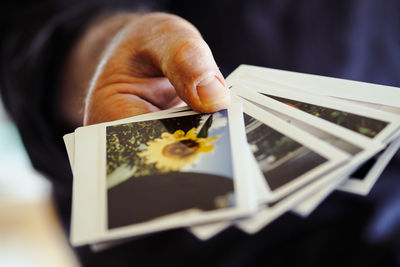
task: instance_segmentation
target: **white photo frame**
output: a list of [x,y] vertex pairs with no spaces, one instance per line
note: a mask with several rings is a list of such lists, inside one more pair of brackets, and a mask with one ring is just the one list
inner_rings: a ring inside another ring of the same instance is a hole
[[[299,121],[303,121],[323,129],[328,132],[334,133],[347,141],[365,149],[362,153],[352,160],[360,165],[382,149],[384,148],[380,142],[373,142],[364,136],[355,133],[346,129],[312,116],[301,111],[295,110],[289,106],[273,99],[259,94],[252,90],[247,82],[245,83],[241,81],[235,81],[236,85],[232,87],[234,91],[236,90],[239,94],[254,102],[258,103],[268,110],[273,110],[281,115],[279,116],[287,116]],[[379,177],[378,172],[373,171],[362,180],[353,178],[350,177],[349,182],[346,182],[339,188],[349,192],[366,195]],[[394,132],[392,133],[388,132],[391,137],[390,139],[394,138],[398,136],[398,129],[396,132],[396,124],[394,121],[392,128]],[[375,169],[387,166],[380,166],[376,165]],[[380,161],[375,164],[381,164],[385,161]],[[356,169],[357,165],[353,165],[355,166],[354,172]],[[393,115],[393,119],[397,116]],[[348,183],[349,186],[345,185]]]
[[313,181],[306,186],[301,188],[297,191],[279,201],[272,206],[265,205],[259,208],[259,211],[254,215],[250,217],[239,220],[236,223],[236,227],[245,232],[249,234],[254,234],[256,233],[285,213],[291,210],[299,203],[305,200],[314,194],[318,193],[320,189],[333,181],[337,181],[344,178],[342,173],[346,171],[342,169],[327,174]]
[[241,65],[227,78],[236,78],[236,76],[244,77],[249,80],[257,77],[264,80],[263,84],[268,84],[272,86],[286,86],[309,93],[352,100],[385,105],[400,108],[400,102],[397,100],[400,99],[400,89],[396,87],[375,84],[336,78],[296,72],[249,65]]
[[[354,131],[352,131],[354,134],[365,137],[368,139],[383,143],[388,143],[396,137],[395,135],[400,127],[400,118],[394,114],[369,108],[365,106],[357,105],[336,99],[323,97],[309,94],[305,94],[298,91],[290,90],[286,87],[272,87],[262,84],[260,80],[242,81],[244,80],[231,80],[233,86],[234,85],[239,83],[242,85],[246,85],[247,90],[256,91],[259,95],[257,103],[268,98],[268,95],[275,97],[283,98],[297,102],[302,102],[308,104],[345,112],[369,119],[379,121],[386,124],[381,131],[371,138]],[[285,109],[290,111],[295,115],[297,119],[306,120],[313,124],[319,121],[327,126],[335,124],[322,118],[317,117],[300,110],[296,110],[288,105]],[[236,92],[241,96],[246,97],[247,92],[239,88],[240,92]],[[346,135],[351,135],[348,131]],[[232,89],[235,91],[237,86]],[[281,102],[274,99],[272,100],[279,102]]]
[[281,187],[271,191],[273,201],[276,201],[294,191],[314,179],[318,176],[324,174],[332,168],[344,163],[349,157],[349,155],[331,146],[309,134],[291,125],[289,125],[285,122],[269,113],[253,105],[246,101],[241,100],[243,105],[244,113],[252,117],[276,131],[300,144],[321,155],[328,160],[302,175],[294,179]]
[[[265,182],[256,164],[257,164],[253,158],[251,153],[249,150],[249,158],[253,167],[251,168],[254,173],[252,176],[254,178],[255,192],[250,193],[249,196],[255,198],[255,202],[261,201],[256,198],[257,194],[263,196],[262,202],[266,199],[270,199],[268,197],[269,190],[265,187]],[[223,223],[215,223],[190,227],[187,229],[198,238],[202,240],[206,240],[210,238],[225,228],[220,226],[226,223],[222,222]],[[73,132],[64,136],[64,141],[72,170],[73,172],[74,166],[74,146],[75,136]],[[190,107],[181,107],[143,115],[139,115],[139,118],[154,117],[158,115],[167,114],[177,113],[191,110]],[[101,251],[122,243],[126,241],[107,241],[97,244],[93,244],[92,247],[94,251]],[[133,118],[128,118],[121,120],[102,124],[98,124],[94,127],[101,127],[101,125],[112,125],[116,123],[123,123],[131,120]],[[247,144],[244,145],[247,147]]]
[[[230,218],[235,218],[253,213],[254,205],[248,195],[251,191],[251,187],[248,182],[246,168],[240,168],[240,166],[247,166],[246,160],[237,157],[244,154],[241,148],[234,144],[244,142],[243,125],[242,120],[236,118],[242,117],[241,108],[237,105],[233,105],[229,108],[228,113],[230,127],[229,128],[232,146],[232,156],[235,178],[234,176],[235,190],[237,193],[237,205],[234,209],[230,210],[219,211],[202,218],[195,214],[186,214],[183,222],[181,216],[179,219],[163,220],[162,223],[157,222],[145,225],[130,226],[109,230],[105,226],[105,211],[104,209],[105,197],[101,192],[101,188],[105,188],[105,182],[104,178],[99,180],[103,182],[98,183],[98,190],[91,190],[99,192],[99,195],[90,197],[103,205],[97,208],[93,208],[95,205],[92,200],[87,202],[86,211],[90,208],[98,213],[92,211],[92,215],[104,222],[102,225],[90,225],[93,229],[88,229],[88,224],[84,225],[80,224],[82,220],[76,220],[72,222],[71,241],[73,245],[80,245],[122,238],[135,235],[140,235],[152,232],[168,229],[213,221]],[[88,168],[85,164],[90,163],[96,165],[91,153],[81,153],[80,147],[84,146],[86,151],[94,151],[88,148],[100,147],[100,151],[95,151],[99,155],[103,155],[105,150],[103,142],[98,143],[104,135],[105,127],[94,127],[90,128],[81,128],[77,130],[75,137],[75,177],[74,187],[79,185],[82,186],[82,180],[86,181],[86,190],[89,182],[95,180],[94,176],[98,177],[98,170],[95,168]],[[84,217],[78,195],[84,190],[74,192],[75,206],[75,218]],[[194,112],[183,112],[179,114],[171,114],[160,117],[158,115],[156,119],[186,116],[192,114],[198,114]],[[104,167],[99,173],[104,173],[105,168],[104,163],[105,159],[100,157],[97,164]],[[94,138],[96,131],[99,138]],[[87,175],[91,175],[91,178],[86,178]],[[87,174],[83,176],[80,174]]]
[[[330,174],[325,175],[328,170],[340,165],[340,160],[321,172],[315,171],[308,176],[298,177],[294,179],[302,179],[302,183],[296,187],[292,187],[292,191],[288,193],[275,195],[269,189],[268,199],[263,198],[262,194],[257,195],[260,207],[264,207],[259,212],[250,219],[242,219],[247,223],[239,222],[239,228],[244,227],[244,232],[250,224],[250,226],[257,222],[257,224],[267,224],[292,208],[300,201],[308,196],[329,182],[342,181],[343,173],[347,169],[341,169]],[[330,153],[338,152],[336,149],[330,150],[331,146],[304,132],[291,125],[285,125],[285,122],[271,114],[232,94],[232,101],[243,103],[243,112],[254,117],[269,126],[303,143],[305,142],[313,147],[318,147],[319,151],[324,151]],[[207,240],[235,223],[227,221],[190,228],[191,232],[201,240]],[[272,194],[272,199],[278,201],[273,207],[264,208],[265,204],[271,198],[270,194]],[[342,160],[346,159],[348,155],[340,151],[339,154],[343,157]],[[264,179],[265,186],[268,186]],[[279,201],[282,197],[284,199]]]
[[342,191],[360,194],[361,195],[367,195],[370,191],[375,183],[382,173],[389,162],[400,147],[400,137],[398,137],[388,145],[382,152],[382,154],[377,157],[375,164],[370,168],[365,177],[361,180],[353,178],[354,179],[350,179],[337,188]]

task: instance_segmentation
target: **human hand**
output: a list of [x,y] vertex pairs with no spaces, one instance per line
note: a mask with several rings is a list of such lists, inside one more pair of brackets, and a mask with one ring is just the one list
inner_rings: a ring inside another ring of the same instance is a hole
[[135,16],[118,33],[108,46],[98,65],[92,80],[86,99],[84,115],[84,124],[88,125],[160,110],[172,107],[178,104],[183,100],[194,109],[201,112],[213,112],[226,107],[229,101],[229,94],[222,76],[213,58],[211,51],[195,27],[188,22],[176,16],[162,13],[150,13],[143,15]]

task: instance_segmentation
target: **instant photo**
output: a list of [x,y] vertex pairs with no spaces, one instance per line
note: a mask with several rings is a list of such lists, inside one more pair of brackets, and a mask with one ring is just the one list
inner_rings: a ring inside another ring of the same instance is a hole
[[[341,112],[332,108],[322,108],[326,105],[315,106],[309,105],[309,110],[313,111],[312,115],[297,108],[294,108],[294,103],[288,103],[284,101],[287,97],[278,101],[271,97],[266,92],[260,93],[263,89],[252,90],[253,86],[244,85],[243,89],[236,86],[233,90],[250,101],[254,105],[274,114],[289,123],[306,131],[319,139],[336,147],[352,156],[348,163],[342,167],[348,170],[343,174],[347,177],[351,175],[358,167],[382,149],[383,145],[376,140],[379,134],[379,139],[383,139],[395,128],[395,122],[390,125],[383,126],[384,129],[375,132],[369,131],[369,136],[366,136],[357,131],[353,131],[338,124],[329,122],[326,120],[318,118],[324,115],[328,117],[338,117],[339,122],[344,121],[339,113],[345,116],[351,112]],[[369,116],[363,116],[355,115],[356,112],[349,117],[356,121],[361,122],[366,125],[363,121],[364,119],[369,120]],[[355,191],[357,186],[351,186],[352,193],[359,193]],[[350,178],[345,184],[351,181],[354,178]],[[371,113],[371,117],[377,117]],[[364,187],[364,185],[358,183],[358,185]],[[366,184],[368,179],[364,179]]]
[[388,125],[388,122],[371,118],[361,116],[347,112],[332,109],[299,101],[275,96],[261,93],[264,95],[271,98],[307,113],[341,126],[370,138],[374,138],[378,134]]
[[[261,172],[265,178],[266,185],[271,192],[272,196],[264,200],[267,202],[276,201],[311,181],[320,177],[332,168],[338,167],[338,164],[342,164],[348,159],[349,154],[344,152],[304,131],[290,124],[257,106],[241,98],[234,95],[233,100],[242,102],[244,109],[247,141]],[[356,147],[350,149],[357,151]]]
[[246,133],[248,142],[260,169],[264,176],[269,187],[273,191],[294,180],[300,176],[327,161],[327,159],[316,153],[290,138],[273,129],[256,119],[247,114],[244,114]]
[[371,169],[376,163],[379,158],[383,153],[384,150],[382,150],[382,151],[378,153],[363,164],[354,172],[351,175],[352,178],[355,179],[361,180],[365,179],[365,178]]
[[249,80],[260,80],[260,84],[271,85],[282,88],[291,88],[298,91],[300,90],[307,94],[327,96],[355,101],[359,101],[369,103],[394,107],[400,107],[399,98],[400,100],[400,91],[395,87],[362,82],[315,75],[268,68],[248,65],[240,65],[229,77],[234,76]]
[[[260,94],[254,101],[263,103],[268,98],[277,102],[285,103],[289,108],[304,112],[303,119],[315,123],[317,120],[324,121],[325,126],[332,125],[336,125],[348,131],[347,136],[353,136],[358,135],[366,139],[387,144],[396,138],[396,133],[400,126],[399,117],[392,113],[374,109],[370,107],[353,103],[335,98],[324,97],[314,94],[308,94],[301,90],[288,87],[277,84],[266,83],[265,80],[258,78],[242,80],[245,78],[240,79],[239,74],[230,80],[230,85],[236,85],[239,83],[244,83],[248,90]],[[247,92],[242,91],[237,93],[247,99]],[[235,88],[231,89],[236,92]]]
[[264,110],[273,114],[291,124],[311,134],[321,140],[353,156],[354,156],[365,150],[365,149],[338,136],[316,127],[305,122],[289,116],[284,113],[279,112],[269,107],[262,105],[250,100],[243,100],[248,101],[258,107]]
[[232,207],[235,202],[231,153],[228,120],[226,111],[222,111],[209,115],[196,115],[129,123],[106,127],[106,152],[108,228],[111,229],[134,224],[143,223],[170,215],[188,212],[204,212]]

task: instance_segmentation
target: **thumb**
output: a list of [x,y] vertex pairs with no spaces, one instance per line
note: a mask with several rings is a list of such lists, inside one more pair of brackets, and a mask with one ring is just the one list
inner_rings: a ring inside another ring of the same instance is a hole
[[148,56],[156,67],[168,78],[179,96],[183,100],[194,109],[203,112],[213,112],[224,108],[228,105],[230,98],[229,91],[226,87],[224,79],[217,66],[209,47],[195,27],[188,22],[176,16],[164,14],[161,14],[162,22],[153,24],[158,26],[153,30],[151,39],[142,46],[142,52]]

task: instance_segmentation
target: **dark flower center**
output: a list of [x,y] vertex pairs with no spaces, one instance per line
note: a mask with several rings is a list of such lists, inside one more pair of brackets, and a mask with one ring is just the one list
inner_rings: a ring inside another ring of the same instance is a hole
[[162,151],[163,155],[171,157],[180,158],[184,158],[192,155],[196,153],[199,147],[199,142],[198,144],[195,140],[189,139],[185,139],[165,146]]

